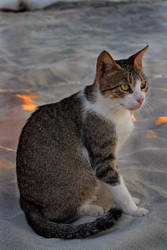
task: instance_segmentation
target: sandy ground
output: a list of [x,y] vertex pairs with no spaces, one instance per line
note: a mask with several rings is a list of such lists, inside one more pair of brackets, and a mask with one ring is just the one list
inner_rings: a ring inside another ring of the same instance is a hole
[[[167,249],[167,171],[166,167],[167,157],[167,113],[166,109],[167,97],[167,1],[149,1],[113,3],[105,3],[101,1],[98,5],[91,2],[78,5],[60,5],[48,10],[43,11],[19,13],[0,13],[0,155],[0,250],[49,250],[53,249],[60,250],[71,249],[94,250],[131,250],[163,250]],[[18,202],[19,197],[16,180],[15,167],[15,160],[18,138],[23,125],[37,105],[54,102],[82,88],[93,81],[95,72],[96,56],[104,49],[108,50],[116,59],[127,57],[146,45],[150,43],[150,48],[144,59],[144,68],[150,84],[150,89],[145,107],[142,111],[135,113],[135,129],[132,135],[122,149],[119,156],[119,164],[121,172],[124,176],[132,193],[141,199],[142,205],[150,210],[149,214],[142,218],[135,218],[124,215],[116,227],[98,236],[89,239],[64,241],[59,239],[45,239],[36,235],[27,224]]]

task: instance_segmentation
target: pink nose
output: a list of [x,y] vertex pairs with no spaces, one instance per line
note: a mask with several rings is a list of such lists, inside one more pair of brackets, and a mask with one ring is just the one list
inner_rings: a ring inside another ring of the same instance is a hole
[[142,104],[144,100],[144,97],[140,96],[141,97],[137,97],[136,100],[139,104]]

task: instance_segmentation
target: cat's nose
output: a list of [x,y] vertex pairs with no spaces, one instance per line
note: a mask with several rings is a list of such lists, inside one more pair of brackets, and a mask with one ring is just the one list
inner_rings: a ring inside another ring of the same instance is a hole
[[144,99],[144,97],[142,96],[138,97],[137,96],[136,101],[141,105],[143,103]]

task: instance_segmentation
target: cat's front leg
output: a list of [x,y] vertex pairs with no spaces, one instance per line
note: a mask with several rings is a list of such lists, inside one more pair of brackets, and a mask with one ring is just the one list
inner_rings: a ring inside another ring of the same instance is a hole
[[137,216],[142,216],[146,215],[149,211],[147,209],[138,207],[137,206],[135,203],[133,198],[129,192],[123,180],[123,178],[124,177],[120,176],[120,183],[116,185],[109,185],[109,187],[114,199],[120,208],[122,208],[125,213],[130,215]]
[[115,201],[122,210],[127,214],[137,216],[142,216],[148,213],[148,210],[142,208],[138,208],[134,201],[125,184],[122,177],[121,177],[117,168],[116,161],[116,152],[117,138],[115,128],[112,123],[104,122],[105,121],[93,113],[89,113],[86,118],[83,128],[83,139],[86,150],[87,149],[91,166],[97,177],[102,181],[109,186],[112,195]]
[[130,193],[127,188],[123,180],[123,179],[122,175],[121,177],[116,166],[116,162],[114,154],[114,152],[113,152],[108,155],[105,156],[107,157],[102,157],[102,155],[100,160],[95,161],[96,176],[102,181],[108,185],[113,198],[117,204],[126,214],[134,216],[143,216],[147,214],[148,213],[148,209],[138,207]]

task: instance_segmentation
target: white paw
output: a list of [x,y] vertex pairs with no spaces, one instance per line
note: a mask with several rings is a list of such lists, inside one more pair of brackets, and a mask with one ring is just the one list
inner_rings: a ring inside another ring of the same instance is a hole
[[149,213],[149,210],[148,210],[144,208],[139,208],[131,214],[134,216],[140,216],[138,217],[144,216]]
[[78,213],[79,216],[87,216],[98,217],[104,215],[104,209],[101,207],[96,205],[86,204],[79,208]]
[[133,197],[133,200],[137,206],[138,205],[140,204],[140,199],[135,197]]

